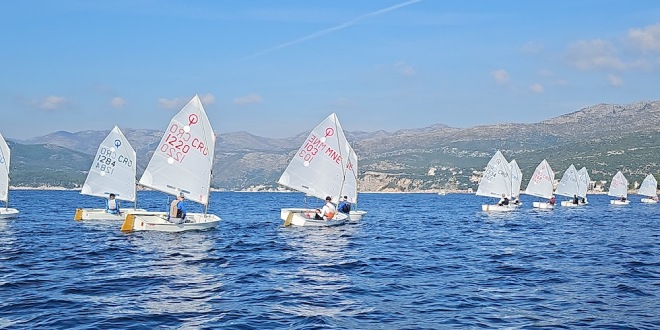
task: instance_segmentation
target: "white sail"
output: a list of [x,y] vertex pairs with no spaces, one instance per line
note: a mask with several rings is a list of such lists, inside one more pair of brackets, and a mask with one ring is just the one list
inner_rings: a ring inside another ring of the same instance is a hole
[[587,193],[590,183],[590,178],[587,171],[586,167],[582,167],[577,173],[578,181],[578,193],[577,195],[581,197],[586,197]]
[[619,170],[612,179],[608,193],[609,196],[618,197],[627,197],[628,181],[622,173]]
[[536,168],[531,178],[525,191],[525,194],[550,199],[553,194],[553,189],[554,173],[549,165],[545,159],[536,167]]
[[638,194],[651,197],[656,197],[657,195],[657,181],[653,175],[649,174],[643,181],[640,186],[638,192]]
[[572,163],[564,173],[555,192],[556,194],[569,197],[573,197],[578,194],[578,185],[577,170]]
[[195,95],[189,103],[184,106],[182,110],[173,117],[168,126],[146,169],[139,182],[142,185],[176,196],[183,193],[187,199],[206,205],[208,201],[212,168],[214,156],[215,136],[199,97]]
[[511,192],[512,196],[518,196],[520,193],[520,191],[522,183],[522,173],[515,159],[509,163],[511,172]]
[[[346,195],[355,200],[356,194],[349,185],[357,186],[351,182],[343,183],[347,190],[342,190],[342,183],[347,173],[344,170],[348,163],[351,148],[347,141],[336,114],[332,113],[313,129],[303,144],[297,152],[277,182],[290,188],[324,200],[325,196],[331,196],[334,203],[338,202],[340,196]],[[357,161],[355,167],[357,171]]]
[[509,164],[499,150],[490,160],[485,169],[477,190],[476,195],[492,197],[501,197],[503,193],[507,198],[511,198],[511,182],[510,184],[511,170]]
[[119,128],[115,126],[101,143],[98,149],[91,167],[81,191],[81,194],[100,197],[107,197],[111,193],[115,194],[117,200],[121,200],[135,202],[136,196],[136,153],[128,141]]
[[357,203],[357,195],[358,197],[357,189],[358,167],[358,158],[352,147],[348,144],[348,140],[345,143],[347,147],[348,153],[347,151],[348,156],[346,159],[346,163],[344,167],[344,179],[343,186],[340,193],[341,196],[347,196],[349,202],[353,203]]
[[8,202],[9,182],[10,151],[10,150],[2,134],[0,134],[0,201]]

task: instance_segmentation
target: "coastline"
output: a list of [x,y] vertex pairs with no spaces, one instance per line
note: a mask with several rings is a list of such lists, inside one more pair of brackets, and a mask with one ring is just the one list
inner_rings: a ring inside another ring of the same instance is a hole
[[[70,188],[50,186],[29,187],[25,186],[10,186],[9,190],[31,190],[54,191],[81,191],[81,188]],[[296,191],[282,190],[237,190],[215,189],[211,189],[211,192],[224,192],[247,193],[301,193]],[[360,191],[357,193],[374,194],[438,194],[438,191],[430,191]],[[463,190],[445,190],[444,193],[448,195],[451,194],[474,194],[474,192],[470,192]],[[589,191],[587,195],[600,195],[607,194],[607,191]],[[151,189],[138,188],[138,191],[156,191]],[[635,191],[629,189],[628,194],[632,195],[637,193]],[[524,195],[522,191],[520,195]]]

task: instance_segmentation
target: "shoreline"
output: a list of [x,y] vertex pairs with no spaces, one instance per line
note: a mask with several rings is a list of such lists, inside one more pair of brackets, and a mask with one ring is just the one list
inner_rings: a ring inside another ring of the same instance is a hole
[[[81,188],[70,188],[46,186],[36,187],[31,187],[17,186],[19,187],[10,186],[8,190],[30,190],[53,191],[81,191]],[[235,190],[215,189],[211,189],[211,192],[222,192],[245,193],[302,193],[297,191],[275,190],[264,190],[260,191],[248,190]],[[374,194],[438,194],[438,191],[360,191],[357,193]],[[454,194],[474,194],[474,192],[469,192],[462,190],[451,191],[449,190],[443,192],[447,195]],[[607,191],[589,191],[587,195],[600,195],[607,194]],[[138,189],[138,191],[157,191],[150,189]],[[630,191],[629,189],[628,194],[632,195],[636,194],[636,191]]]

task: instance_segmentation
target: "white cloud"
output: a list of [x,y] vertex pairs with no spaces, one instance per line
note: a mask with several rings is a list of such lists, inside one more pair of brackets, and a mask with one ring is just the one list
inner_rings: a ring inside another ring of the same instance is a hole
[[263,101],[262,97],[254,93],[249,94],[244,96],[238,97],[233,100],[234,104],[240,105],[244,105],[257,104],[263,103]]
[[201,101],[203,105],[210,105],[215,103],[215,96],[209,93],[205,93],[207,94],[201,95],[199,96]]
[[[186,105],[190,101],[192,97],[178,97],[171,99],[162,98],[158,100],[159,106],[166,109],[179,109]],[[209,93],[201,95],[198,95],[201,101],[204,106],[209,105],[215,103],[215,96]]]
[[530,90],[535,93],[537,94],[541,94],[544,92],[544,88],[541,84],[537,83],[536,83],[531,86],[530,85]]
[[500,70],[491,71],[491,75],[495,80],[498,84],[505,84],[509,82],[510,82],[510,78],[507,72],[503,69],[498,69]]
[[111,106],[115,108],[123,108],[126,104],[126,100],[121,97],[113,97],[111,100]]
[[625,69],[625,64],[616,56],[614,47],[609,41],[598,39],[593,40],[584,40],[575,42],[569,46],[566,55],[566,59],[569,64],[579,69],[585,70],[605,68],[616,69],[620,70]]
[[404,76],[414,76],[418,73],[417,72],[413,65],[407,63],[403,61],[401,61],[395,64],[395,68],[399,74],[400,74]]
[[532,42],[528,42],[522,47],[522,51],[523,53],[532,54],[536,54],[542,52],[544,48],[543,44],[537,42],[531,41]]
[[45,110],[58,110],[66,107],[70,102],[67,98],[60,96],[49,96],[37,102],[38,109],[39,108]]
[[647,27],[639,29],[630,29],[627,36],[628,40],[627,40],[634,48],[639,50],[643,52],[660,52],[660,23],[655,23],[657,24],[647,26]]
[[612,74],[608,74],[608,82],[613,86],[622,86],[623,84],[623,80],[618,76]]
[[179,98],[170,99],[162,98],[158,100],[158,102],[159,106],[166,109],[178,109],[183,107],[183,106],[190,100]]

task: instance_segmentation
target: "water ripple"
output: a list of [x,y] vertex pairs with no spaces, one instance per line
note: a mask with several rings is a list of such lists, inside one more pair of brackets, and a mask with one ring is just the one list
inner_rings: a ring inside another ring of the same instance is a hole
[[[20,219],[0,221],[0,328],[106,329],[207,328],[268,329],[282,328],[409,329],[466,328],[577,328],[660,329],[658,302],[660,288],[660,219],[657,207],[633,203],[627,207],[611,207],[606,196],[593,196],[588,207],[541,212],[527,208],[531,200],[520,211],[507,214],[488,214],[480,211],[480,204],[488,200],[471,195],[397,194],[362,194],[360,207],[369,212],[363,221],[333,228],[282,228],[278,208],[285,206],[306,206],[301,194],[271,193],[213,193],[209,210],[223,218],[216,230],[173,234],[140,232],[123,234],[116,222],[73,222],[75,207],[99,207],[97,199],[66,191],[11,191],[12,204],[21,210]],[[140,207],[165,210],[168,198],[156,192],[140,192]],[[64,205],[71,212],[61,212]]]

